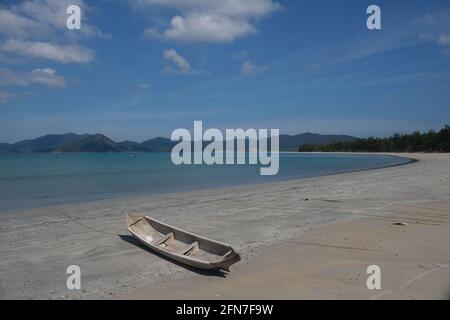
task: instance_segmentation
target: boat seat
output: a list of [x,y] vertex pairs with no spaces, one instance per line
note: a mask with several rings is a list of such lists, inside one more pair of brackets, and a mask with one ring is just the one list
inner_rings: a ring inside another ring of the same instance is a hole
[[169,239],[173,239],[174,237],[173,231],[169,233],[156,245],[160,246],[164,246],[168,245],[166,243]]
[[188,255],[193,252],[193,251],[198,249],[198,242],[196,241],[194,242],[186,248],[183,249],[178,252],[181,255]]

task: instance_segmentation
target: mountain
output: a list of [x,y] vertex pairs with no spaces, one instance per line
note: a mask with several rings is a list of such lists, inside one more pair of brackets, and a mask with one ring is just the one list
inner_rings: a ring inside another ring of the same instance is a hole
[[72,143],[87,137],[89,135],[79,135],[72,133],[66,134],[51,134],[40,137],[35,139],[29,140],[24,140],[11,145],[10,149],[16,152],[20,153],[39,152],[45,150],[49,150],[68,143]]
[[172,148],[179,142],[174,142],[167,138],[157,137],[140,143],[140,146],[153,151],[158,152],[168,152],[172,150]]
[[329,144],[337,142],[349,142],[357,140],[357,138],[352,136],[344,135],[324,135],[312,133],[306,132],[308,133],[304,133],[296,135],[285,135],[283,134],[279,136],[280,141],[280,150],[298,150],[298,147],[305,144],[324,145]]
[[[0,153],[11,152],[21,153],[38,152],[170,152],[178,142],[174,142],[167,138],[159,137],[145,141],[141,143],[130,141],[115,142],[102,134],[91,135],[87,134],[80,135],[72,133],[66,134],[52,134],[29,140],[24,140],[14,144],[10,144],[4,143],[0,144]],[[293,150],[298,150],[298,147],[306,144],[311,145],[325,145],[337,142],[352,142],[358,138],[344,135],[323,135],[311,133],[304,133],[296,135],[280,135],[280,150],[284,151]],[[203,146],[209,145],[209,142],[203,142]],[[248,140],[246,143],[248,147]]]
[[124,152],[150,152],[154,151],[136,142],[130,141],[123,141],[118,143],[117,144],[117,145],[123,153]]
[[[358,138],[352,136],[344,135],[324,135],[312,133],[307,132],[302,134],[294,135],[287,135],[283,134],[279,136],[280,149],[285,151],[289,150],[296,151],[299,146],[306,144],[324,145],[336,142],[348,142],[356,140]],[[141,143],[140,145],[145,147],[154,151],[164,152],[171,151],[174,145],[175,145],[179,142],[172,142],[170,139],[158,137]],[[204,145],[210,144],[208,142],[204,142]]]
[[63,145],[52,149],[47,151],[54,152],[61,152],[65,153],[78,152],[122,152],[120,146],[110,139],[105,136],[101,134],[96,134],[94,135],[90,135],[83,139],[70,143],[63,144]]

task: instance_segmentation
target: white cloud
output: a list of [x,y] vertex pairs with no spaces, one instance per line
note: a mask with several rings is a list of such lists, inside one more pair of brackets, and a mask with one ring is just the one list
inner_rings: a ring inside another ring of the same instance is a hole
[[[92,50],[84,47],[79,44],[82,39],[94,37],[107,38],[112,37],[89,23],[87,13],[92,9],[82,0],[31,0],[29,1],[22,1],[21,3],[7,6],[3,6],[0,10],[0,37],[0,53],[3,61],[7,61],[9,57],[19,55],[26,58],[42,58],[62,63],[86,63],[92,61],[94,57]],[[66,23],[67,15],[66,10],[68,6],[73,4],[79,5],[82,10],[82,21],[81,30],[73,31],[69,31],[66,27]]]
[[171,18],[170,25],[166,30],[160,31],[153,27],[145,31],[145,36],[160,37],[169,40],[184,42],[201,42],[224,43],[232,42],[236,39],[256,33],[255,21],[281,8],[280,5],[272,0],[223,0],[219,1],[205,0],[185,1],[187,0],[134,0],[134,2],[143,5],[156,5],[166,7],[173,9],[179,13]]
[[232,58],[235,60],[240,60],[248,57],[248,52],[244,50],[241,50],[232,55]]
[[310,54],[307,64],[320,67],[329,64],[349,63],[364,59],[382,53],[392,52],[397,50],[433,42],[435,43],[446,42],[447,38],[445,35],[450,35],[450,11],[449,8],[440,10],[438,14],[429,14],[418,16],[410,15],[406,18],[399,19],[391,27],[390,31],[378,37],[358,36],[340,43],[333,42],[321,46],[318,51]]
[[179,16],[172,17],[170,29],[165,30],[163,34],[166,39],[182,42],[205,42],[226,43],[234,41],[237,38],[245,36],[256,32],[255,27],[245,20],[235,20],[227,16],[193,13],[186,16],[186,18]]
[[86,7],[83,1],[71,0],[32,0],[30,1],[25,1],[18,5],[12,6],[11,10],[16,13],[29,17],[33,19],[38,23],[50,25],[58,29],[65,29],[67,16],[66,9],[71,4],[77,5],[81,7],[83,12]]
[[62,63],[89,63],[93,58],[93,52],[86,48],[76,45],[58,45],[46,42],[15,40],[9,40],[0,45],[0,49],[4,52],[26,57],[46,59],[56,61]]
[[151,87],[150,84],[146,83],[139,83],[137,86],[139,89],[147,91],[150,90]]
[[36,69],[34,70],[30,73],[29,82],[44,85],[52,87],[62,88],[66,88],[67,87],[65,79],[61,76],[56,74],[56,70],[49,68],[46,68],[42,69]]
[[28,82],[23,75],[13,71],[9,69],[0,68],[0,85],[3,86],[7,86],[11,85],[18,86],[23,86],[28,85]]
[[440,35],[438,39],[438,43],[442,45],[449,45],[450,43],[450,34],[445,34],[447,35],[441,34],[443,35]]
[[89,23],[87,12],[91,11],[91,7],[86,4],[83,0],[33,0],[29,1],[25,1],[18,5],[11,6],[11,12],[18,15],[22,18],[28,19],[37,25],[43,28],[47,28],[50,32],[61,31],[67,33],[66,24],[66,20],[68,16],[66,12],[67,7],[71,5],[77,5],[81,8],[82,18],[82,25],[81,30],[77,31],[77,35],[82,35],[88,37],[98,37],[109,38],[110,35],[105,34],[100,30]]
[[422,38],[429,41],[436,41],[437,44],[446,47],[441,50],[444,54],[448,55],[450,48],[450,7],[447,7],[434,14],[428,14],[423,17],[419,20],[419,24],[421,28],[427,30],[427,35],[422,37]]
[[67,84],[65,78],[57,73],[54,69],[48,68],[37,68],[30,72],[17,72],[7,69],[0,69],[0,86],[27,86],[33,84],[43,85],[45,86],[57,88],[66,88]]
[[237,17],[261,17],[281,8],[279,4],[270,0],[192,0],[188,1],[184,0],[135,0],[134,2],[141,4],[158,5],[172,8],[184,13],[189,12],[201,11]]
[[9,93],[1,91],[0,92],[0,103],[5,103],[9,101],[10,97],[11,97]]
[[165,73],[191,74],[197,73],[197,71],[192,69],[192,68],[189,62],[175,50],[173,49],[166,49],[163,54],[165,60],[166,60],[167,64],[163,69],[164,74]]
[[248,60],[244,62],[241,67],[241,74],[246,75],[248,75],[258,73],[263,71],[268,67],[264,66],[261,66],[253,64],[250,60]]
[[0,9],[0,34],[2,34],[10,37],[14,37],[23,38],[32,36],[45,31],[42,29],[45,29],[36,22],[26,17],[21,16],[7,10]]

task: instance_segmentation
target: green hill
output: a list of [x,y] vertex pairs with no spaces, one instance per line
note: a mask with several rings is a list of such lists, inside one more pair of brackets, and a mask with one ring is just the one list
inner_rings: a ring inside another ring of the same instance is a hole
[[171,151],[173,147],[178,143],[174,142],[167,138],[157,137],[140,143],[140,146],[149,150],[155,151],[158,152],[167,152]]
[[150,152],[154,151],[136,142],[130,141],[124,141],[117,143],[117,145],[121,151],[126,152]]
[[82,139],[72,143],[68,143],[48,151],[53,152],[61,152],[65,153],[78,152],[122,152],[121,148],[113,141],[105,136],[101,134],[95,134]]
[[68,133],[66,134],[51,134],[47,135],[34,139],[30,139],[21,141],[10,145],[10,149],[14,152],[20,153],[39,152],[46,150],[50,150],[57,147],[61,146],[65,144],[76,142],[89,136],[88,134],[80,135],[72,133]]
[[387,138],[378,138],[372,137],[364,139],[359,139],[348,142],[340,142],[324,145],[319,145],[309,144],[300,146],[298,150],[302,152],[320,151],[325,152],[450,152],[450,126],[446,125],[444,128],[437,132],[431,130],[424,133],[417,131],[410,134],[396,134]]
[[[11,144],[4,143],[0,145],[0,153],[11,152],[19,153],[42,152],[170,152],[178,142],[174,142],[167,138],[158,137],[139,143],[132,141],[115,142],[102,134],[93,135],[89,134],[80,135],[72,133],[66,134],[51,134],[34,139],[24,140],[17,143]],[[323,145],[336,142],[347,142],[356,140],[358,138],[342,135],[325,135],[310,133],[305,133],[296,135],[280,135],[280,150],[297,150],[298,146],[306,144]],[[209,144],[209,142],[204,142],[203,146]]]

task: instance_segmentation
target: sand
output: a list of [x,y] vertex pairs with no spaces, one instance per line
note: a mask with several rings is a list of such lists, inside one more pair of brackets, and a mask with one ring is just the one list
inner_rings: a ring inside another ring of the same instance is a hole
[[[1,212],[0,257],[0,299],[92,299],[96,298],[155,299],[169,298],[180,299],[260,299],[418,299],[423,298],[448,299],[450,295],[450,154],[401,154],[421,161],[402,166],[268,184],[130,198],[88,202],[48,207]],[[235,265],[230,274],[199,272],[161,258],[139,247],[125,229],[124,209],[146,213],[160,220],[233,245],[241,253],[242,261]],[[66,289],[66,268],[70,265],[80,265],[82,290]],[[381,267],[381,290],[368,290],[366,268],[374,264]],[[393,225],[399,221],[406,225]]]

